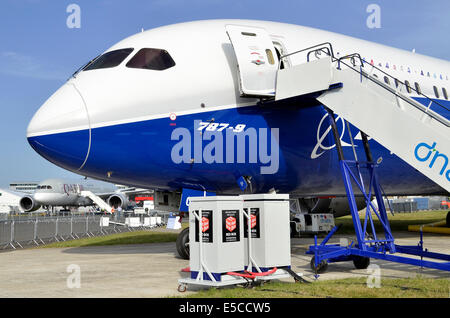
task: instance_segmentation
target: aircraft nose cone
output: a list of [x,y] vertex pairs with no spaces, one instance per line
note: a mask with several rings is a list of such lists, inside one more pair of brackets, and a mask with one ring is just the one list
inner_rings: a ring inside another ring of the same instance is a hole
[[27,131],[27,139],[32,148],[43,157],[53,163],[64,168],[72,171],[81,169],[87,157],[88,153],[90,138],[90,131],[87,107],[82,97],[73,84],[67,83],[52,95],[39,109],[33,117],[29,124]]

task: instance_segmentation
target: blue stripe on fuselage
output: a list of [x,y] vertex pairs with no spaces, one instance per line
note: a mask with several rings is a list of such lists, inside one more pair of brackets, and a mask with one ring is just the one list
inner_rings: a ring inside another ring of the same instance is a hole
[[[295,107],[283,108],[250,106],[178,116],[175,121],[165,118],[116,125],[91,129],[92,139],[89,157],[80,173],[87,176],[111,182],[132,185],[147,188],[159,188],[176,189],[183,188],[204,189],[225,193],[240,193],[236,180],[237,176],[244,175],[252,176],[252,187],[254,192],[266,192],[273,188],[281,192],[302,195],[341,195],[345,194],[337,157],[336,150],[325,150],[335,144],[331,131],[324,137],[319,148],[315,147],[328,127],[328,121],[324,120],[322,128],[317,127],[326,113],[323,107],[311,107],[305,108]],[[213,120],[217,123],[229,123],[232,127],[242,123],[248,128],[279,128],[279,168],[276,174],[260,174],[261,163],[185,163],[175,164],[171,157],[172,147],[179,141],[171,140],[172,130],[183,127],[194,133],[194,120],[209,121]],[[378,171],[382,185],[388,194],[426,194],[441,193],[443,190],[376,142],[371,140],[372,153],[375,159],[382,157],[383,161]],[[65,156],[55,153],[45,154],[45,148],[38,150],[44,157],[61,166],[67,166]],[[81,132],[64,133],[67,144],[74,142]],[[357,140],[357,155],[363,159],[364,155],[361,142]],[[350,159],[354,157],[351,147],[344,147],[345,156]],[[317,159],[311,159],[311,154],[314,148],[319,149]],[[350,143],[347,130],[342,141]],[[353,138],[357,135],[358,129],[351,127]],[[339,127],[342,132],[342,122],[338,121]],[[58,139],[61,134],[51,135]],[[39,137],[33,137],[34,141],[39,141]],[[106,178],[109,171],[111,178]]]
[[411,97],[415,100],[434,111],[448,120],[450,120],[450,101],[448,100],[434,99],[435,102],[431,103],[431,106],[430,104],[431,100],[427,98],[423,97]]

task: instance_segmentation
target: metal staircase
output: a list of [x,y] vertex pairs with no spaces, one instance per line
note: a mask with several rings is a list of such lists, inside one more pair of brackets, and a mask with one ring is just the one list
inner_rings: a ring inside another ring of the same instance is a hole
[[88,191],[81,191],[80,193],[81,195],[89,198],[101,209],[107,211],[107,213],[111,213],[112,208],[102,199],[98,196],[93,193],[94,192]]
[[[377,163],[374,163],[366,133],[381,144],[445,189],[450,192],[450,177],[449,160],[446,154],[450,154],[450,122],[433,110],[430,106],[439,106],[449,111],[446,107],[427,97],[430,102],[427,108],[402,92],[397,86],[394,88],[382,82],[372,73],[375,69],[393,79],[395,84],[405,84],[363,60],[357,53],[337,59],[334,55],[331,44],[325,43],[295,52],[282,57],[299,53],[306,53],[306,63],[278,71],[275,100],[270,102],[283,104],[287,101],[314,99],[324,105],[327,111],[334,137],[340,165],[355,230],[356,242],[343,246],[339,244],[326,244],[340,227],[336,226],[319,245],[316,236],[314,245],[306,252],[313,255],[311,266],[317,275],[325,270],[328,263],[352,260],[357,268],[368,268],[371,258],[450,271],[450,255],[429,252],[423,246],[422,235],[418,246],[405,246],[397,245],[391,230],[383,198],[383,192],[376,171]],[[365,162],[359,160],[352,140],[354,160],[347,160],[344,156],[334,112],[360,129],[366,158]],[[354,184],[365,199],[367,207],[363,222],[361,221],[355,201]],[[374,220],[375,216],[379,220],[384,235],[377,235]],[[394,255],[394,253],[420,256],[421,259]],[[322,55],[326,56],[310,62],[312,54],[317,57]],[[366,168],[368,173],[365,181],[361,171]],[[377,201],[376,207],[372,202],[373,196]],[[432,261],[422,259],[431,257]]]
[[[326,53],[326,57],[278,71],[275,101],[280,101],[290,98],[310,94],[316,94],[316,100],[373,138],[386,148],[446,190],[450,193],[450,121],[432,109],[442,108],[446,112],[450,110],[436,101],[422,95],[429,100],[428,108],[409,96],[403,93],[396,87],[392,87],[375,77],[372,71],[377,70],[386,76],[392,79],[392,83],[401,84],[399,80],[361,59],[358,53],[338,59]],[[313,50],[328,53],[333,51],[322,48]],[[346,63],[350,58],[353,62]]]

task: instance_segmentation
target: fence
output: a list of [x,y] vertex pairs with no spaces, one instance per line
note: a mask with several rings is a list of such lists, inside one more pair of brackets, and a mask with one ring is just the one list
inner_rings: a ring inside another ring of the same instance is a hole
[[164,215],[158,225],[153,222],[144,222],[144,216],[134,218],[133,226],[126,218],[110,218],[109,222],[101,222],[102,216],[68,216],[62,217],[23,217],[11,218],[0,222],[0,247],[16,249],[18,247],[23,248],[24,246],[39,245],[57,241],[62,241],[84,237],[89,237],[98,236],[126,231],[131,231],[143,229],[148,229],[162,226],[168,222]]
[[[447,200],[447,197],[419,197],[417,198],[407,198],[409,199],[401,198],[397,199],[389,200],[390,206],[394,212],[412,212],[428,210],[443,210],[449,208],[441,203]],[[389,203],[385,200],[386,207]]]

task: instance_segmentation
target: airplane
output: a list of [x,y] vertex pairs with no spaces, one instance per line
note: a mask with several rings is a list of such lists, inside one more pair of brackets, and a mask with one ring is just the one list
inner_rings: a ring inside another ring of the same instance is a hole
[[[373,76],[448,119],[450,114],[449,88],[450,62],[443,60],[327,31],[297,25],[264,21],[231,19],[195,21],[165,26],[141,32],[119,42],[82,67],[40,107],[30,122],[27,131],[27,139],[32,148],[47,160],[69,171],[96,179],[138,187],[178,192],[188,189],[225,194],[281,192],[300,199],[310,213],[325,208],[332,209],[336,217],[349,213],[345,189],[335,151],[335,144],[325,108],[321,103],[286,103],[282,106],[272,103],[275,94],[277,72],[326,55],[323,50],[312,50],[307,54],[291,54],[326,42],[338,58],[358,51],[360,59],[374,66]],[[387,196],[417,195],[448,195],[448,191],[425,176],[372,138],[369,142],[374,158],[381,162],[377,172]],[[365,157],[359,128],[338,117],[337,122],[345,155],[353,157],[353,149],[359,157]],[[244,134],[248,142],[218,151],[220,142],[207,134],[219,131],[225,139],[229,132]],[[433,97],[431,105],[425,95]],[[366,203],[361,197],[358,207]]]
[[14,191],[10,189],[4,189],[0,188],[0,217],[2,214],[5,215],[14,212],[19,213],[20,211],[19,207],[19,203],[20,199],[24,196],[23,192],[15,191]]
[[[90,206],[96,204],[101,208],[106,210],[106,212],[111,213],[111,207],[116,208],[126,208],[129,203],[128,196],[133,193],[141,192],[146,190],[140,189],[138,190],[134,188],[119,189],[114,185],[109,183],[93,180],[47,179],[39,183],[34,193],[23,195],[19,201],[20,208],[25,212],[33,212],[43,207],[49,208],[58,206],[67,207],[73,206],[77,207],[82,206]],[[99,202],[94,196],[106,201],[107,202]]]

